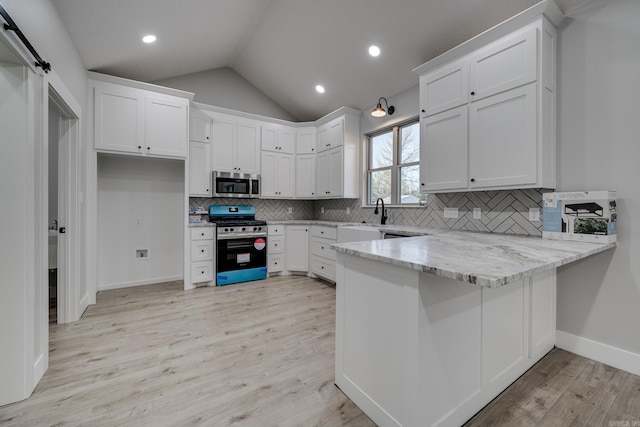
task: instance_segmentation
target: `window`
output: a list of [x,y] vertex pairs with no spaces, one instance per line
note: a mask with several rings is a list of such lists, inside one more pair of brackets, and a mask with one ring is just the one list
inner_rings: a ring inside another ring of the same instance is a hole
[[400,125],[376,134],[369,137],[368,146],[368,158],[367,177],[368,197],[367,204],[375,204],[377,199],[382,198],[387,204],[417,204],[420,196],[419,173],[420,148],[419,125],[418,121],[407,124]]

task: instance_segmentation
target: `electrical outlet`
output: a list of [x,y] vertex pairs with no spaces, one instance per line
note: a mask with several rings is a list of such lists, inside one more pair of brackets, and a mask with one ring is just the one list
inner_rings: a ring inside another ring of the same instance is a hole
[[450,218],[454,219],[458,218],[458,208],[444,208],[444,218]]
[[323,214],[324,214],[325,210],[325,208],[323,207],[320,208],[320,213]]
[[351,211],[350,207],[346,207],[346,214],[349,215],[350,215]]
[[143,219],[139,218],[136,219],[136,224],[134,224],[138,227],[143,226]]
[[293,213],[293,209],[292,207],[288,207],[288,213],[291,214]]
[[473,208],[473,219],[479,220],[482,217],[481,208]]
[[539,222],[540,220],[540,209],[538,208],[530,208],[529,211],[529,221],[535,222]]
[[136,250],[136,258],[139,259],[145,259],[149,257],[148,250],[149,249],[140,249]]

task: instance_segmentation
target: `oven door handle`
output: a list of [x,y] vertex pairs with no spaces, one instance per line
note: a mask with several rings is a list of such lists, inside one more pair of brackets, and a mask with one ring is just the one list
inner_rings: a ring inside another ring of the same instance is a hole
[[243,238],[253,238],[266,237],[268,233],[264,232],[266,233],[255,233],[245,234],[237,233],[226,235],[220,235],[220,233],[217,237],[217,240],[231,240]]

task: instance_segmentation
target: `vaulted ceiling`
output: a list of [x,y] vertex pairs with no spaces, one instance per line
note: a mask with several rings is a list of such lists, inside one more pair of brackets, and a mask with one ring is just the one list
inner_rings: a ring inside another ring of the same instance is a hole
[[[410,70],[445,51],[535,4],[536,0],[182,0],[53,0],[78,49],[86,67],[90,70],[147,82],[222,67],[230,67],[273,100],[298,120],[314,120],[342,106],[363,109],[376,103],[379,96],[392,96],[417,84],[419,78]],[[370,57],[366,49],[374,43],[383,51],[378,58]],[[586,0],[562,0],[557,2],[563,10]],[[142,36],[150,33],[157,35],[156,43],[146,45],[141,40]],[[314,89],[317,84],[325,85],[326,93],[318,94]]]

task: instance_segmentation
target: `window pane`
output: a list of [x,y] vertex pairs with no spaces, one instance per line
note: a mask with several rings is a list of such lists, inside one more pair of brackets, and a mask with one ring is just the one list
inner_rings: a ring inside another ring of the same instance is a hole
[[415,123],[401,128],[400,131],[400,164],[418,162],[420,159],[420,146],[419,123]]
[[399,168],[400,195],[399,196],[401,204],[411,204],[418,203],[420,191],[419,188],[419,165],[415,165],[413,166],[403,167]]
[[391,166],[393,162],[393,135],[391,131],[371,138],[371,148],[370,152],[371,157],[370,161],[371,169],[374,169]]
[[369,177],[369,203],[374,204],[378,198],[382,198],[386,203],[390,203],[391,199],[391,170],[382,170],[380,171],[370,172]]

